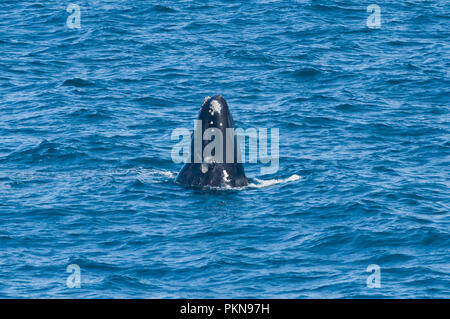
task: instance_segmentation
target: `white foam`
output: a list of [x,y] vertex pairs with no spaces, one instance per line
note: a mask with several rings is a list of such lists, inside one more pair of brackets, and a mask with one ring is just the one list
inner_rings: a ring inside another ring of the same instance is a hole
[[176,174],[175,172],[159,170],[153,169],[154,170],[149,170],[148,173],[150,175],[158,175],[167,177],[172,178],[176,176]]
[[257,178],[253,178],[251,179],[255,182],[253,183],[249,183],[249,185],[244,187],[233,187],[228,184],[226,184],[220,187],[206,187],[207,189],[224,190],[244,190],[250,188],[260,188],[272,186],[277,184],[281,184],[300,180],[302,177],[296,174],[293,174],[293,175],[287,178],[283,179],[278,179],[262,180]]
[[293,174],[293,175],[287,178],[283,179],[278,179],[262,180],[257,178],[253,178],[256,183],[250,183],[248,187],[255,188],[261,188],[275,185],[277,184],[291,182],[296,181],[301,179],[301,176],[297,175],[298,174]]
[[[296,174],[294,174],[287,178],[277,179],[273,179],[265,180],[257,178],[251,178],[251,181],[248,186],[244,187],[231,187],[228,183],[216,189],[235,190],[242,190],[248,188],[260,188],[269,187],[274,185],[292,182],[299,181],[302,177]],[[159,183],[172,179],[176,178],[177,172],[161,170],[152,169],[148,170],[141,168],[137,170],[138,175],[137,178],[143,182]],[[226,183],[230,181],[230,178],[227,172],[223,169],[223,181]]]
[[175,172],[160,170],[155,169],[151,169],[149,170],[141,168],[137,170],[137,177],[140,181],[144,182],[157,183],[163,182],[168,179],[172,179],[176,177],[177,173]]

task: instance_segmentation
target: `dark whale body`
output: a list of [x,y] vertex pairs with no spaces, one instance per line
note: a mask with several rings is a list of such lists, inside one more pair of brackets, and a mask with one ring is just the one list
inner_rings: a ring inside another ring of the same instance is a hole
[[[234,129],[234,122],[225,99],[220,94],[212,97],[206,97],[202,105],[198,118],[202,125],[201,136],[203,137],[205,130],[213,128],[221,131],[223,138],[223,161],[210,161],[203,159],[203,152],[205,148],[211,141],[202,139],[200,147],[194,148],[194,140],[196,132],[192,135],[191,146],[191,154],[190,163],[185,164],[177,176],[176,182],[184,185],[196,187],[223,187],[227,186],[236,187],[242,187],[248,185],[248,180],[244,172],[244,168],[241,161],[238,142],[236,136],[227,134],[226,128]],[[227,139],[234,139],[233,147],[229,151],[233,150],[233,154],[228,154],[228,158],[233,158],[233,160],[227,160]],[[199,135],[201,130],[198,130]]]

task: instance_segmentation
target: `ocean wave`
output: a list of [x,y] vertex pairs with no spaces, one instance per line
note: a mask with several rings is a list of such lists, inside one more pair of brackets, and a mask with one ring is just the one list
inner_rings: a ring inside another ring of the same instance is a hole
[[[154,297],[381,298],[449,297],[449,152],[448,9],[437,1],[381,2],[381,28],[369,29],[367,6],[359,1],[277,1],[255,0],[241,2],[209,1],[151,1],[145,5],[122,1],[80,0],[81,29],[68,28],[66,6],[56,1],[7,1],[2,1],[0,87],[0,240],[5,249],[0,250],[0,297],[127,298]],[[244,164],[250,183],[246,188],[195,189],[182,187],[174,182],[181,166],[170,161],[170,153],[176,141],[169,139],[174,128],[191,128],[205,95],[222,94],[227,100],[237,127],[280,129],[279,172],[260,177],[260,164]],[[68,264],[80,265],[83,287],[72,290],[65,285]],[[381,290],[366,287],[367,265],[378,264],[381,269]]]

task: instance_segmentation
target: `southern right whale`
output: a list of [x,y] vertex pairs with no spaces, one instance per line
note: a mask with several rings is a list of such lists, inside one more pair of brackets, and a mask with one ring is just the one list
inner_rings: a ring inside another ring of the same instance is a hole
[[[191,154],[189,162],[184,165],[176,178],[176,182],[185,185],[197,187],[221,187],[225,186],[238,187],[247,186],[248,182],[240,156],[240,150],[237,137],[234,133],[234,122],[226,101],[221,95],[216,95],[212,97],[206,97],[202,105],[198,116],[197,125],[191,139]],[[211,142],[217,142],[212,150],[211,148]],[[204,155],[211,151],[212,156]]]

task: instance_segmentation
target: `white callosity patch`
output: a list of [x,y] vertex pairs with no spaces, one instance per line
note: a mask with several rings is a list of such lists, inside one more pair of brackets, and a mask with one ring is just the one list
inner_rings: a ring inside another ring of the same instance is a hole
[[222,106],[221,105],[218,101],[214,100],[210,103],[210,113],[212,114],[216,113],[216,112],[220,114]]
[[202,104],[202,108],[204,106],[207,101],[211,98],[210,96],[206,96],[204,99],[203,103]]
[[201,166],[201,170],[204,175],[208,170],[208,165],[206,164],[202,164]]
[[229,176],[227,172],[225,171],[227,170],[223,170],[223,178],[224,182],[228,183],[229,182],[230,182]]

